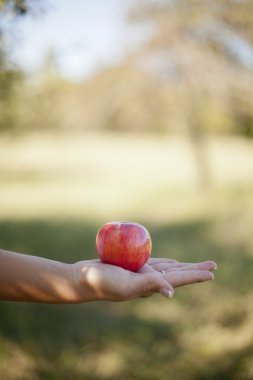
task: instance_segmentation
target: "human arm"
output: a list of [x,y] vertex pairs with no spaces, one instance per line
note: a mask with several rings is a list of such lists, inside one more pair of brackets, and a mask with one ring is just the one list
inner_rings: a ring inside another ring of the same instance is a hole
[[178,263],[174,260],[164,259],[152,259],[143,267],[139,273],[134,273],[112,265],[104,264],[97,260],[85,260],[72,264],[68,264],[40,257],[27,255],[0,250],[0,300],[47,303],[79,303],[97,300],[122,301],[135,298],[149,296],[157,292],[168,296],[173,295],[173,287],[185,285],[192,283],[205,281],[213,278],[212,270],[216,267],[216,263],[210,261],[202,263],[192,264]]
[[74,298],[74,290],[72,286],[72,276],[71,265],[56,261],[40,257],[0,250],[0,300],[32,302],[49,303],[70,303]]

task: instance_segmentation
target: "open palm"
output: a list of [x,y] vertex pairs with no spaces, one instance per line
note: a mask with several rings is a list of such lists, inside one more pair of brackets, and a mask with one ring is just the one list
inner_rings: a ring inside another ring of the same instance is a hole
[[135,273],[116,266],[102,263],[98,260],[94,260],[82,261],[75,264],[75,282],[77,286],[79,294],[85,289],[85,298],[91,300],[100,300],[122,301],[140,297],[147,297],[158,292],[168,297],[172,297],[174,292],[173,288],[190,284],[207,281],[214,278],[212,271],[217,267],[215,262],[209,261],[194,263],[181,263],[174,260],[160,258],[162,259],[150,259],[139,272]]

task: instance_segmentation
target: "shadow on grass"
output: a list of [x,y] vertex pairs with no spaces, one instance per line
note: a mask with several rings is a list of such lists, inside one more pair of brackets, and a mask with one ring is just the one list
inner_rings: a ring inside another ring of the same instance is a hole
[[[151,299],[120,304],[97,302],[81,305],[43,305],[1,302],[0,307],[0,333],[4,339],[17,343],[39,363],[41,358],[48,363],[54,360],[54,365],[42,366],[38,363],[34,371],[37,378],[48,379],[115,379],[119,377],[126,379],[182,379],[189,380],[222,378],[226,380],[231,379],[246,380],[241,371],[244,361],[252,356],[253,344],[244,348],[243,355],[235,350],[231,364],[224,353],[225,366],[223,359],[217,360],[215,372],[212,365],[207,364],[205,374],[200,376],[197,367],[193,369],[197,358],[192,358],[193,370],[187,374],[180,372],[180,364],[177,369],[179,378],[171,368],[170,363],[180,361],[180,355],[184,349],[181,343],[181,329],[190,327],[184,323],[185,316],[181,315],[182,321],[168,323],[156,320],[139,318],[133,311],[135,302],[153,303]],[[183,261],[199,261],[207,259],[217,260],[219,267],[215,288],[219,291],[230,289],[241,294],[253,285],[253,260],[246,248],[242,253],[240,245],[228,248],[211,236],[209,232],[213,222],[205,220],[194,223],[188,223],[168,226],[152,231],[154,255],[158,257],[168,256]],[[4,221],[0,222],[0,245],[3,249],[32,254],[72,263],[77,260],[95,258],[95,238],[98,226],[78,221]],[[88,351],[98,354],[111,347],[117,347],[117,344],[130,350],[127,362],[120,372],[100,375],[89,370],[80,373],[73,364],[68,366],[62,363],[61,358],[64,352],[75,353],[77,362],[82,352],[88,355]],[[229,318],[236,323],[239,314],[235,311]],[[190,303],[183,295],[176,302]],[[204,308],[205,304],[196,306]]]

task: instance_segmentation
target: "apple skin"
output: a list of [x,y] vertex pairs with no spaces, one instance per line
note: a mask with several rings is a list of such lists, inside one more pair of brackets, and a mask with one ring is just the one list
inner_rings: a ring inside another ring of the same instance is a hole
[[150,257],[152,245],[150,234],[145,227],[137,223],[131,222],[114,221],[107,223],[101,227],[96,236],[96,249],[101,262],[122,267],[123,268],[135,272],[140,270]]

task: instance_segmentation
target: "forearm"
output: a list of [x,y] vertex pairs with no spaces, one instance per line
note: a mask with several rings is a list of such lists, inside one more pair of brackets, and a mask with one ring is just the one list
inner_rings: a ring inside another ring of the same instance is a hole
[[72,265],[59,262],[43,258],[0,250],[0,300],[21,301],[29,302],[52,303],[73,303],[78,302],[72,280]]

